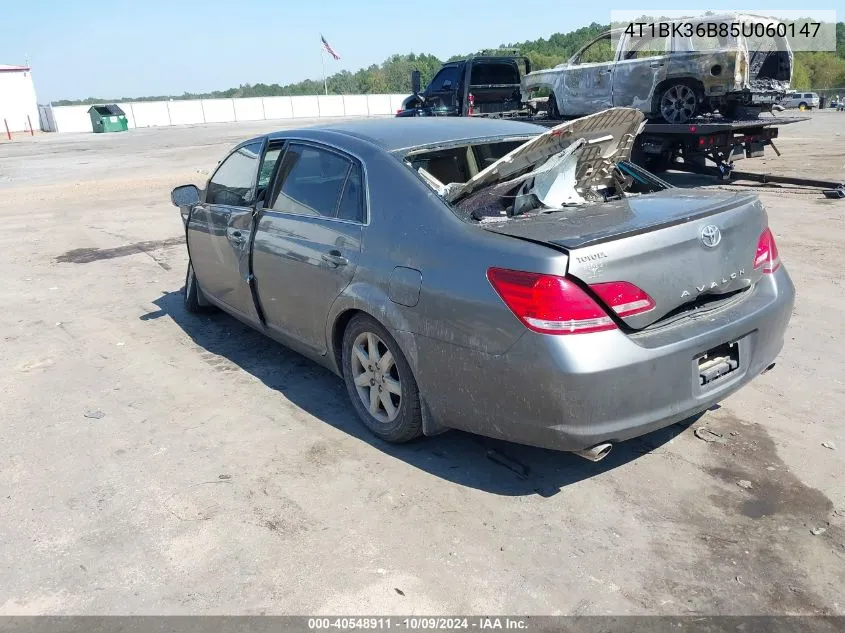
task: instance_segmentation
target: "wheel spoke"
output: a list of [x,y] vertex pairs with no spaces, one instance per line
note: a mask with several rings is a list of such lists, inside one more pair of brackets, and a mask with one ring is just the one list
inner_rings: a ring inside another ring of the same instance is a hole
[[364,372],[357,376],[354,381],[355,385],[361,387],[370,387],[370,383],[372,376],[369,372]]
[[[391,419],[395,416],[396,412],[396,408],[392,401],[390,394],[386,392],[380,392],[380,399],[381,403],[385,410],[387,414],[389,419]],[[372,391],[376,391],[375,389]]]
[[366,351],[359,345],[354,345],[353,348],[355,354],[362,366],[366,369],[369,363],[369,358]]
[[370,394],[369,411],[372,415],[377,416],[379,412],[379,401],[380,403],[379,393],[377,389],[371,386],[370,390]]
[[389,377],[384,377],[384,384],[388,392],[401,396],[401,385],[399,381]]
[[371,333],[367,333],[367,351],[370,362],[377,362],[379,358],[378,345],[376,337]]
[[383,356],[379,359],[378,363],[378,367],[382,373],[387,374],[394,363],[393,357],[391,352],[388,349]]

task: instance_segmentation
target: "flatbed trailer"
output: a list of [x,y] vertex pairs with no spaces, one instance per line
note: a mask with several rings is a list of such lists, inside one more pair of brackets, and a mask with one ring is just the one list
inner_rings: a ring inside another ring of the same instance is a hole
[[[737,171],[733,168],[735,161],[763,156],[768,145],[780,156],[773,139],[778,138],[779,126],[806,121],[810,117],[761,117],[752,119],[732,120],[714,116],[699,118],[685,124],[647,122],[637,140],[632,151],[631,161],[657,174],[670,169],[713,176],[722,181],[737,179],[768,183],[788,184],[821,189],[823,194],[830,198],[845,198],[845,183],[840,182]],[[548,127],[559,125],[564,119],[551,119],[542,114],[534,115],[525,110],[491,115],[469,115],[512,119],[531,122]]]

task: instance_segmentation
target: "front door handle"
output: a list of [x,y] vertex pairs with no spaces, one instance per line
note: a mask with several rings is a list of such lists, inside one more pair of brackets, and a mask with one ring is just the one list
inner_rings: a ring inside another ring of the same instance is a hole
[[343,257],[339,250],[333,250],[328,253],[325,253],[321,255],[322,260],[326,262],[335,267],[341,267],[346,265],[350,262],[347,258]]
[[246,237],[245,233],[240,230],[236,229],[229,228],[227,231],[227,238],[232,244],[237,245],[242,245],[246,241]]
[[664,66],[664,62],[652,62],[648,65],[652,68],[656,68]]

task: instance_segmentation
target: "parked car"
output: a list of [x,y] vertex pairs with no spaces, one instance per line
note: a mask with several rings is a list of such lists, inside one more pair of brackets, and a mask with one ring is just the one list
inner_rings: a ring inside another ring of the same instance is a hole
[[801,110],[807,110],[819,107],[820,101],[818,94],[810,92],[790,92],[781,100],[780,104],[786,108],[797,108]]
[[781,346],[793,304],[793,286],[779,256],[761,201],[752,193],[676,189],[626,160],[643,118],[638,110],[618,108],[547,129],[534,124],[487,119],[433,117],[346,122],[269,134],[244,141],[225,157],[201,191],[192,184],[175,188],[171,195],[185,223],[189,259],[184,300],[188,312],[217,307],[342,376],[356,414],[377,437],[397,443],[450,428],[602,458],[614,443],[658,429],[707,409],[772,366]]
[[[786,94],[792,76],[793,58],[786,38],[762,38],[750,40],[742,36],[719,38],[670,36],[666,37],[633,37],[619,28],[603,34],[585,46],[566,62],[550,69],[534,71],[523,77],[522,100],[527,103],[534,91],[544,89],[549,91],[547,111],[551,117],[586,115],[614,106],[637,107],[649,117],[671,123],[686,123],[699,114],[717,111],[731,118],[741,109],[746,113],[748,108],[768,109]],[[697,18],[708,23],[729,22],[760,22],[761,18],[739,15],[724,15]]]

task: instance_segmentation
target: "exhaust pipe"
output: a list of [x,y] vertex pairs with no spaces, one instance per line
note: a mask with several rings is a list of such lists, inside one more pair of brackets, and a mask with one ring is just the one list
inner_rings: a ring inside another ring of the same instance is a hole
[[773,362],[764,369],[761,373],[761,375],[766,373],[772,370],[776,365],[776,364],[777,363]]
[[578,455],[590,461],[596,462],[600,461],[609,455],[613,447],[611,443],[601,443],[592,447],[574,452],[574,454]]

